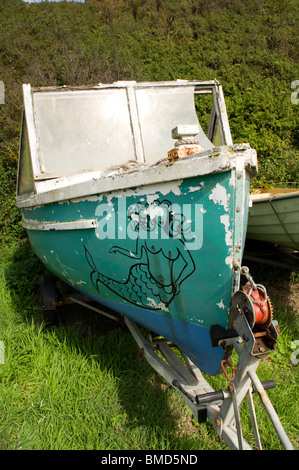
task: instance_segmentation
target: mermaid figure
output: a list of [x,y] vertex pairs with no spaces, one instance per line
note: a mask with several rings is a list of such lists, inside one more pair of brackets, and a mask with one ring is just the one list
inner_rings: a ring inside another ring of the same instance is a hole
[[[144,205],[140,203],[130,206],[128,212],[131,234],[135,233],[136,243],[135,252],[115,245],[108,252],[131,258],[132,263],[126,280],[122,282],[107,276],[98,270],[90,253],[85,246],[85,252],[88,263],[92,269],[91,276],[92,283],[100,293],[102,284],[124,300],[147,309],[156,310],[160,309],[166,310],[168,306],[179,293],[181,284],[195,271],[195,265],[191,255],[185,244],[182,215],[178,216],[171,211],[171,203],[167,201],[155,201],[155,204],[148,204]],[[159,230],[160,234],[158,239]]]

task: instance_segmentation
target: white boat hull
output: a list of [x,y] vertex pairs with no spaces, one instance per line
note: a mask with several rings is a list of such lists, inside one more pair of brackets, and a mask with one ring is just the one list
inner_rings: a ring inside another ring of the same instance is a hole
[[251,195],[252,206],[249,211],[247,234],[247,239],[253,239],[283,246],[297,250],[299,250],[299,191],[281,190],[273,190],[266,193]]

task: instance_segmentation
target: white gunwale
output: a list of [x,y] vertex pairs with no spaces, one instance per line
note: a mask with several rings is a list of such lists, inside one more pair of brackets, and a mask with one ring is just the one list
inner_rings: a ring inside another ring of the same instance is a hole
[[91,173],[87,173],[42,181],[35,181],[35,193],[27,194],[15,197],[19,208],[31,207],[85,197],[86,198],[100,194],[137,187],[141,187],[181,180],[198,176],[202,176],[236,169],[239,171],[245,169],[251,173],[256,174],[257,160],[256,151],[247,144],[216,148],[211,151],[205,152],[186,157],[173,163],[166,162],[156,166],[125,173],[116,176],[102,177],[99,172]]

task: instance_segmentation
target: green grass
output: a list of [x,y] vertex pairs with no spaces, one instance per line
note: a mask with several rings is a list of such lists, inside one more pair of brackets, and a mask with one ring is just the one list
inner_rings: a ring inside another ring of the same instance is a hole
[[[0,450],[22,449],[57,450],[93,449],[104,450],[181,450],[226,449],[226,445],[215,442],[216,433],[209,423],[200,424],[196,423],[179,395],[149,366],[140,353],[134,340],[127,330],[120,327],[96,335],[91,327],[91,334],[84,334],[77,328],[60,324],[56,327],[46,328],[41,321],[38,280],[43,268],[25,243],[24,245],[1,249],[0,284],[0,339],[5,344],[5,361],[0,366]],[[274,379],[278,386],[268,393],[292,443],[298,450],[298,367],[290,362],[291,342],[298,338],[298,322],[287,320],[295,315],[289,306],[288,314],[276,312],[283,318],[282,329],[277,348],[259,367],[258,374],[261,380]],[[263,408],[256,399],[260,430],[264,448],[281,449],[280,443]],[[248,413],[245,405],[242,414],[244,435],[252,443]],[[228,385],[221,375],[211,380],[215,390]]]

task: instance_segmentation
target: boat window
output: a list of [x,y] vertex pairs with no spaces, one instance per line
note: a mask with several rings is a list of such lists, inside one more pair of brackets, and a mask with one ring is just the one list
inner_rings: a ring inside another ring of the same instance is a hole
[[27,194],[34,191],[34,184],[32,167],[31,158],[27,128],[26,121],[25,117],[23,117],[23,121],[21,139],[20,152],[18,174],[18,185],[17,194],[22,195]]
[[175,141],[172,137],[172,130],[179,125],[197,125],[199,132],[195,137],[204,150],[212,149],[216,144],[214,140],[214,132],[210,133],[209,119],[213,94],[209,90],[209,112],[206,104],[198,106],[195,99],[205,100],[204,90],[196,97],[194,85],[174,86],[168,85],[146,86],[137,86],[131,81],[119,86],[76,90],[64,89],[37,89],[32,94],[33,111],[41,174],[34,175],[36,179],[45,179],[103,170],[134,160],[150,165],[167,157],[169,151],[174,148]]
[[199,141],[200,145],[206,150],[212,148],[213,146],[204,133],[199,123],[195,109],[194,96],[194,86],[187,87],[142,88],[136,90],[136,98],[144,151],[146,163],[153,164],[159,160],[167,157],[167,152],[173,148],[175,142],[172,138],[171,132],[173,128],[179,125],[198,125],[200,129],[199,133],[196,137]]
[[39,92],[33,93],[33,101],[40,156],[41,167],[44,175],[61,176],[79,172],[101,170],[131,160],[135,158],[126,90],[113,88],[115,89],[94,90]]
[[197,92],[194,97],[195,106],[196,112],[197,115],[204,133],[208,136],[208,132],[211,114],[211,112],[213,104],[213,94],[211,93],[207,93]]
[[198,93],[200,94],[195,95],[195,103],[197,115],[198,115],[204,132],[212,143],[214,147],[218,147],[226,144],[223,136],[221,132],[221,125],[219,115],[219,110],[215,98],[214,93],[206,94]]

